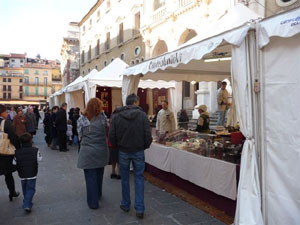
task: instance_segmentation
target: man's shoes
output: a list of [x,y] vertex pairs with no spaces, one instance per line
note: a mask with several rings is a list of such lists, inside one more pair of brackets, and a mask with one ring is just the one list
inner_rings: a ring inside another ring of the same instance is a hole
[[144,213],[140,213],[136,212],[136,217],[140,219],[143,219],[144,217]]
[[24,211],[27,213],[31,213],[31,208],[24,208]]
[[120,174],[119,176],[118,174],[116,177],[117,180],[120,180],[121,178]]
[[128,209],[121,205],[120,204],[120,208],[125,212],[129,212],[129,207]]
[[112,179],[116,178],[117,180],[117,175],[114,173],[113,172],[110,176],[111,180]]

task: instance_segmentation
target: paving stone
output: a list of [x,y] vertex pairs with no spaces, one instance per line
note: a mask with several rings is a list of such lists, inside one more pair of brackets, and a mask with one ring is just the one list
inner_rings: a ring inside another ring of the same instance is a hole
[[[200,210],[192,206],[180,199],[145,181],[145,204],[146,208],[144,220],[136,218],[134,207],[134,181],[132,172],[131,174],[131,195],[132,203],[130,213],[125,213],[119,208],[121,197],[121,180],[110,179],[111,167],[107,166],[105,170],[103,184],[103,195],[100,201],[100,208],[96,210],[92,210],[87,207],[85,184],[83,171],[77,168],[77,156],[78,158],[77,146],[71,146],[69,152],[60,152],[49,149],[44,142],[43,129],[40,129],[34,139],[34,143],[42,153],[43,161],[39,163],[39,173],[37,179],[36,193],[33,200],[34,204],[33,209],[31,214],[26,214],[22,208],[22,202],[23,198],[22,194],[12,202],[8,202],[8,192],[4,180],[4,176],[0,176],[0,225],[95,225],[167,225],[189,225],[187,224],[200,225],[206,224],[215,225],[219,225],[223,224]],[[21,183],[16,173],[14,173],[15,182],[17,191],[21,191]]]

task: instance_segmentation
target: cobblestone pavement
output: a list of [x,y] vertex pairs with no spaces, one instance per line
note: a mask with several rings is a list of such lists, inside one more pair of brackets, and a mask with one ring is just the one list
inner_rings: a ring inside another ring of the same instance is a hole
[[[97,211],[87,208],[85,186],[83,171],[76,167],[77,159],[77,147],[71,147],[69,152],[65,152],[53,151],[46,146],[41,128],[34,139],[34,145],[38,146],[43,156],[43,160],[39,165],[39,171],[33,209],[31,214],[26,214],[21,207],[23,195],[21,195],[12,202],[8,201],[8,192],[4,180],[4,176],[0,176],[0,225],[48,225],[52,224],[59,225],[78,225],[76,224],[88,225],[92,224],[107,225],[123,224],[132,225],[142,224],[149,225],[203,225],[219,225],[224,224],[200,210],[192,206],[180,199],[145,181],[145,202],[146,208],[144,220],[136,219],[134,207],[132,206],[130,212],[126,213],[120,210],[119,205],[121,197],[121,189],[120,180],[114,180],[110,179],[110,166],[105,167],[105,172],[103,186],[103,196],[100,202],[100,207]],[[20,181],[16,173],[14,173],[15,182],[17,191],[21,191]],[[131,189],[133,192],[133,177],[131,177]]]

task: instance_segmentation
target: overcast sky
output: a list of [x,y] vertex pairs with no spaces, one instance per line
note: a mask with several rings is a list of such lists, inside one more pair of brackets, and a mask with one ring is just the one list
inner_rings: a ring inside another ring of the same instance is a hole
[[89,10],[98,0],[0,0],[0,54],[15,53],[22,53],[26,52],[29,57],[34,57],[39,53],[42,58],[53,59],[60,59],[60,48],[62,43],[62,39],[66,32],[68,22],[79,22]]

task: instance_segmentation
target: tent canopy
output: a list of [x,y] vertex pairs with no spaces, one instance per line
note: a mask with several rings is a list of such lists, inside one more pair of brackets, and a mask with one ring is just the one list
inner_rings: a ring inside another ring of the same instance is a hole
[[[245,25],[243,26],[216,36],[179,49],[165,54],[128,68],[125,70],[124,75],[128,76],[133,75],[142,75],[141,79],[159,80],[159,79],[168,81],[171,80],[180,81],[184,80],[189,81],[216,81],[224,79],[230,76],[230,66],[231,46],[227,44],[239,46],[247,34],[248,30],[250,29],[250,25]],[[207,62],[207,59],[216,59],[218,58],[222,58],[222,60],[213,62]]]

